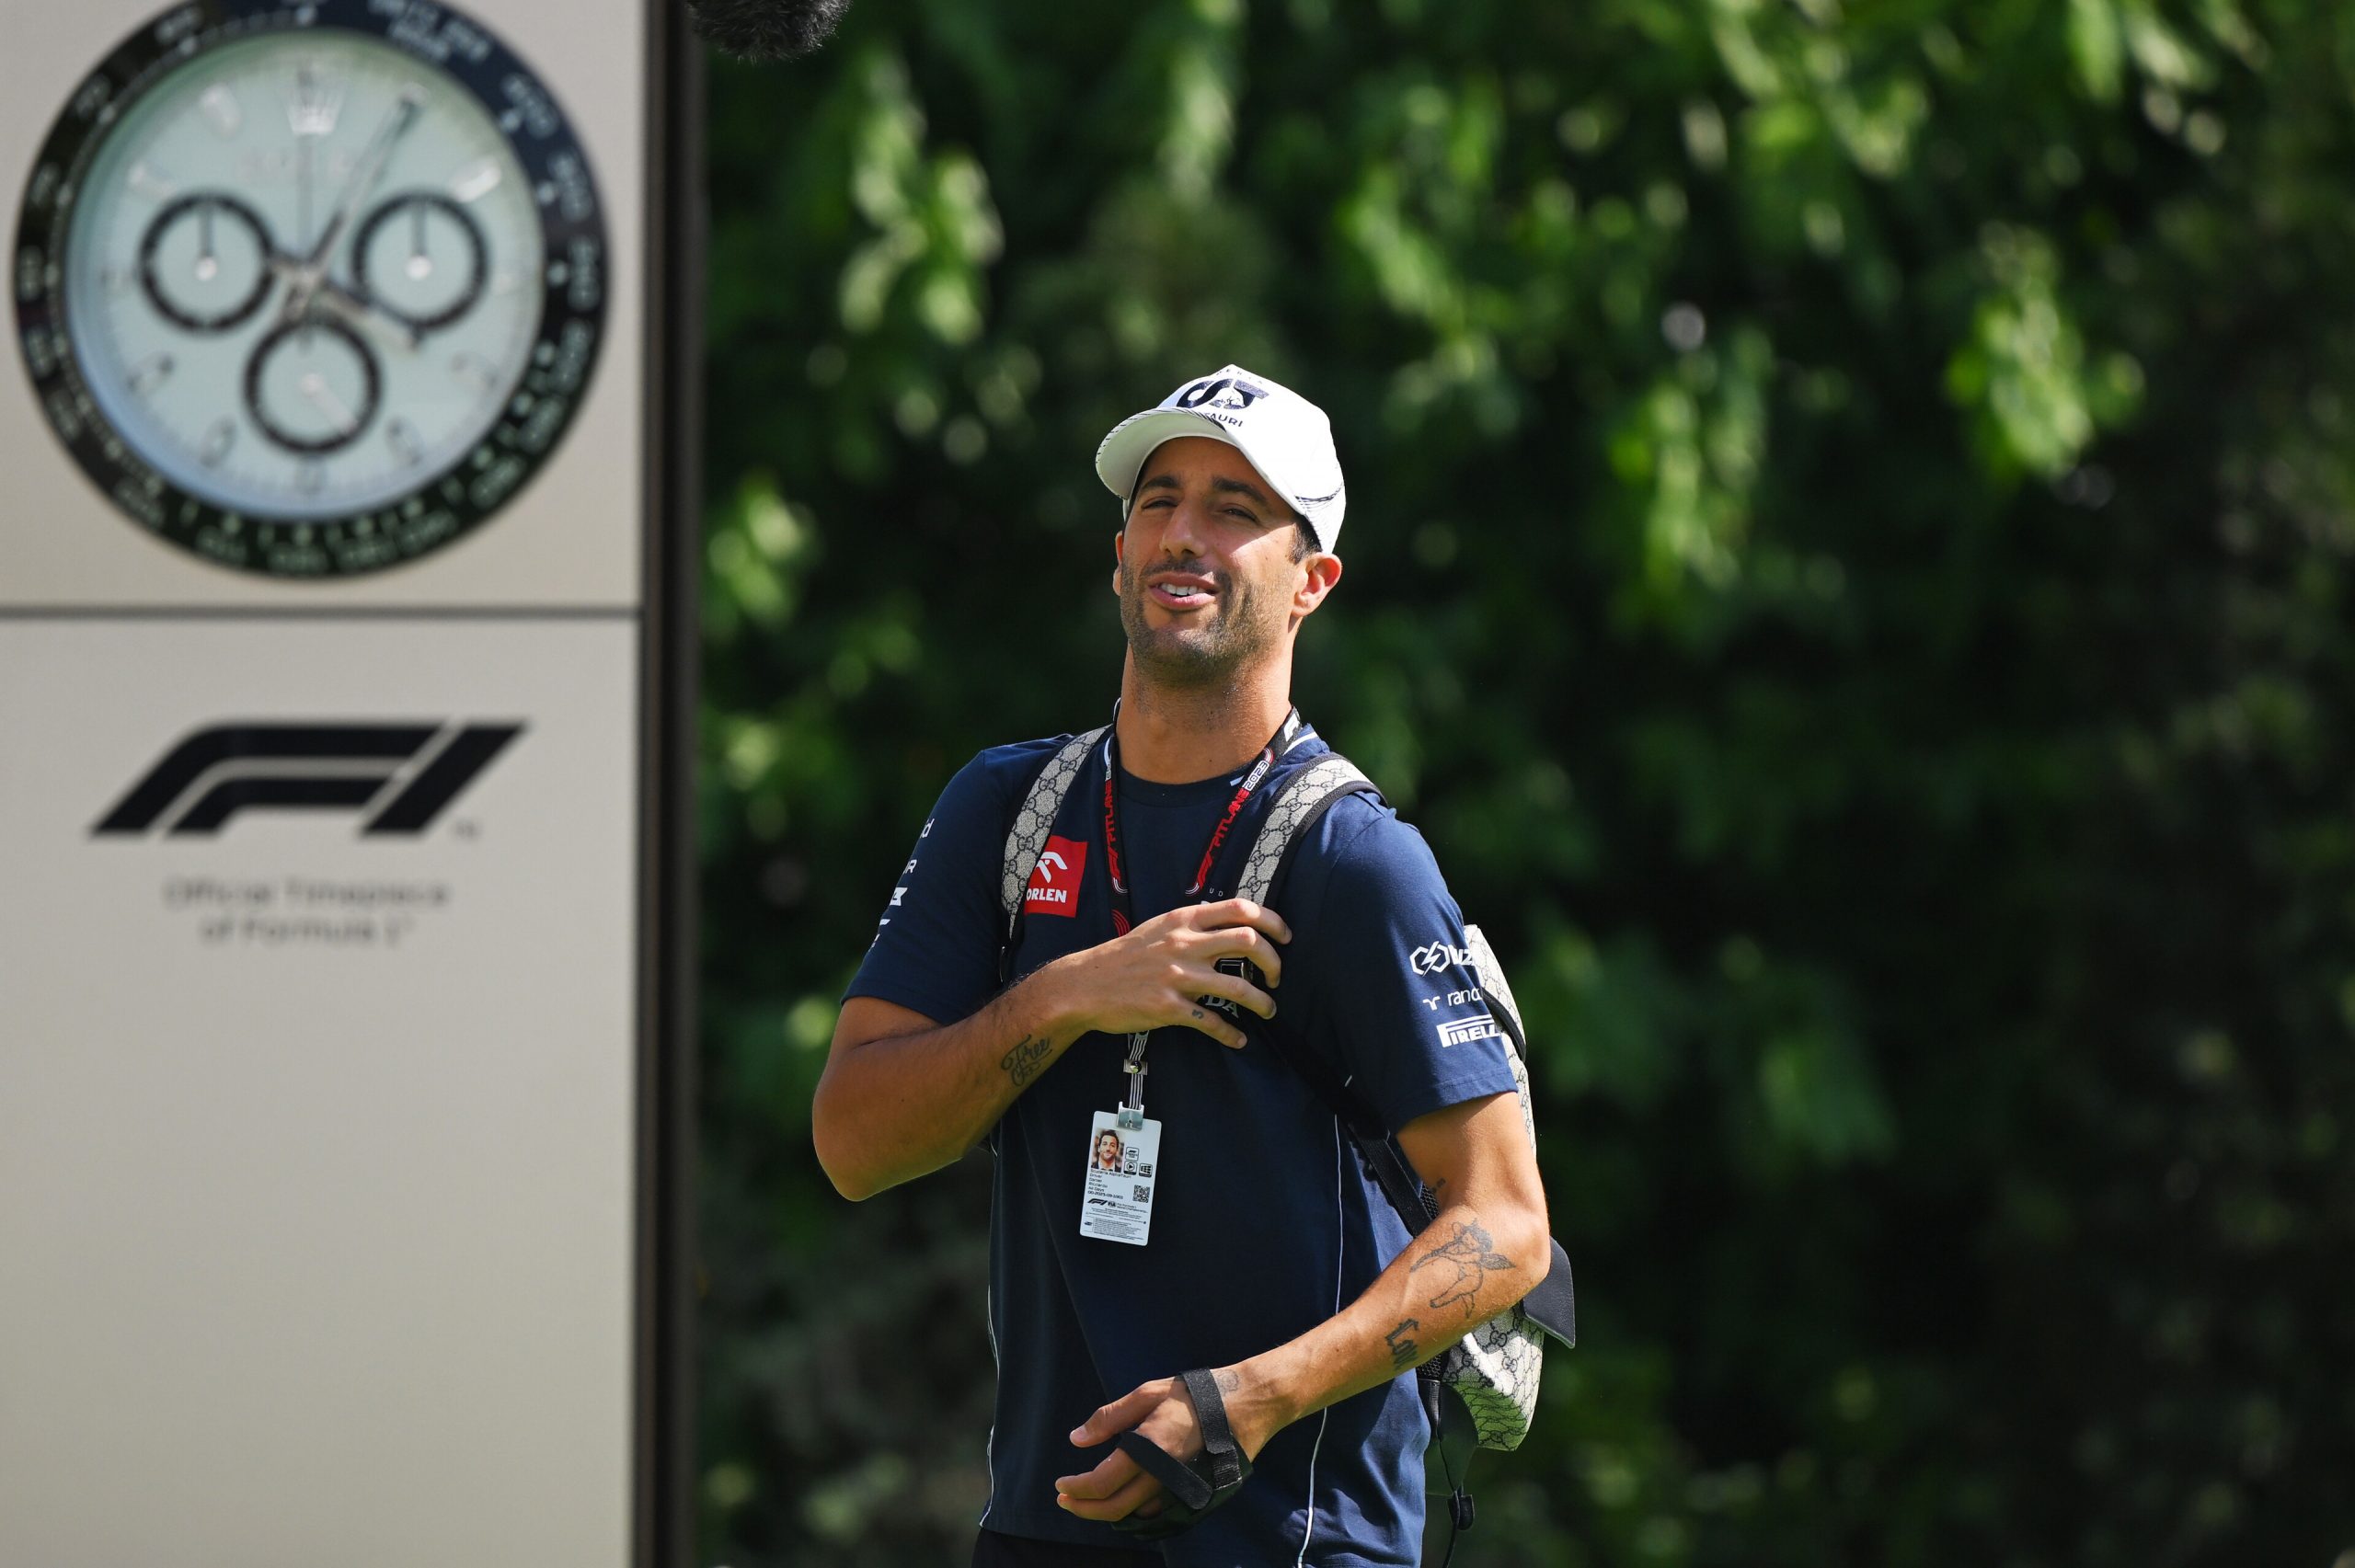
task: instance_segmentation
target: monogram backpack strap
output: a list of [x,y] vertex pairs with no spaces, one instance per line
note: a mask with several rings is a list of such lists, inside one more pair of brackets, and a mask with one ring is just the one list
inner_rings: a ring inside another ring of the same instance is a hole
[[1261,822],[1235,890],[1236,897],[1265,903],[1291,849],[1306,830],[1341,796],[1360,791],[1373,792],[1374,786],[1355,765],[1335,752],[1317,760],[1286,781]]
[[1031,785],[1015,818],[1005,844],[1001,889],[1002,916],[1010,932],[1020,908],[1023,893],[1043,851],[1062,803],[1091,749],[1101,739],[1107,726],[1071,738],[1050,760]]

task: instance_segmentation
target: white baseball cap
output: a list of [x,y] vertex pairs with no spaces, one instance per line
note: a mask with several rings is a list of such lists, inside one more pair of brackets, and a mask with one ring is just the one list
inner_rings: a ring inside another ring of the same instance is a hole
[[1155,407],[1116,424],[1100,445],[1095,464],[1101,481],[1126,505],[1132,495],[1144,462],[1162,442],[1186,436],[1210,437],[1237,448],[1281,499],[1306,519],[1320,550],[1332,551],[1344,517],[1345,486],[1327,418],[1321,408],[1269,378],[1233,364],[1184,383]]

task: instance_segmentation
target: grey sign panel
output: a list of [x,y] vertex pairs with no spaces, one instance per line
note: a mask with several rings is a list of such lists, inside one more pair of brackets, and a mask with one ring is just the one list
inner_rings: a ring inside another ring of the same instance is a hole
[[0,622],[0,1561],[63,1568],[294,1562],[367,1568],[619,1567],[631,1561],[638,1141],[638,628],[618,619],[581,624]]

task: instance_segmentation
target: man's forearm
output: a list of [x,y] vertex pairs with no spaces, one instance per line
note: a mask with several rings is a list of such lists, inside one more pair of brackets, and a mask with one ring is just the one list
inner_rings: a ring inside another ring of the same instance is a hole
[[1066,1014],[1054,977],[1043,969],[1028,977],[963,1020],[936,1027],[870,1039],[838,1051],[830,1060],[813,1098],[813,1137],[821,1163],[844,1196],[858,1200],[950,1163],[974,1146],[1008,1107],[1085,1030]]
[[1234,1368],[1236,1388],[1226,1395],[1230,1417],[1250,1452],[1291,1422],[1387,1380],[1438,1356],[1472,1328],[1511,1307],[1543,1280],[1552,1259],[1543,1210],[1506,1200],[1484,1204],[1478,1212],[1468,1203],[1453,1203],[1400,1253],[1352,1304],[1306,1333]]
[[1275,944],[1291,936],[1281,919],[1257,904],[1233,899],[1169,910],[1104,944],[1051,960],[963,1021],[936,1026],[921,1014],[868,998],[846,1002],[813,1103],[813,1136],[821,1163],[842,1194],[857,1200],[960,1158],[1076,1039],[1090,1032],[1126,1034],[1175,1024],[1238,1049],[1246,1036],[1212,1004],[1219,997],[1266,1017],[1274,1014],[1273,999],[1248,980],[1216,968],[1223,958],[1243,957],[1276,984],[1282,966]]

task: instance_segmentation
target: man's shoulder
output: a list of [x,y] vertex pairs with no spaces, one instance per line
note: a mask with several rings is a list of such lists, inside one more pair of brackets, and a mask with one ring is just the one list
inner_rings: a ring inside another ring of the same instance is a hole
[[960,839],[969,834],[1000,834],[1032,783],[1073,736],[1066,734],[992,746],[978,752],[957,772],[942,792],[934,821],[926,824],[925,834],[930,836],[936,825],[945,828]]
[[1049,761],[1075,737],[1071,732],[1058,735],[1016,741],[986,748],[974,755],[960,771],[958,778],[969,787],[985,788],[994,795],[1007,796],[1026,788],[1037,778]]
[[1410,889],[1419,891],[1445,886],[1435,857],[1421,832],[1377,795],[1361,790],[1340,797],[1315,824],[1300,845],[1291,876],[1296,895],[1308,894],[1324,900],[1394,898]]
[[1429,861],[1431,853],[1420,831],[1378,795],[1361,789],[1338,797],[1317,823],[1309,841],[1302,845],[1303,854],[1333,864],[1373,865],[1403,857]]

